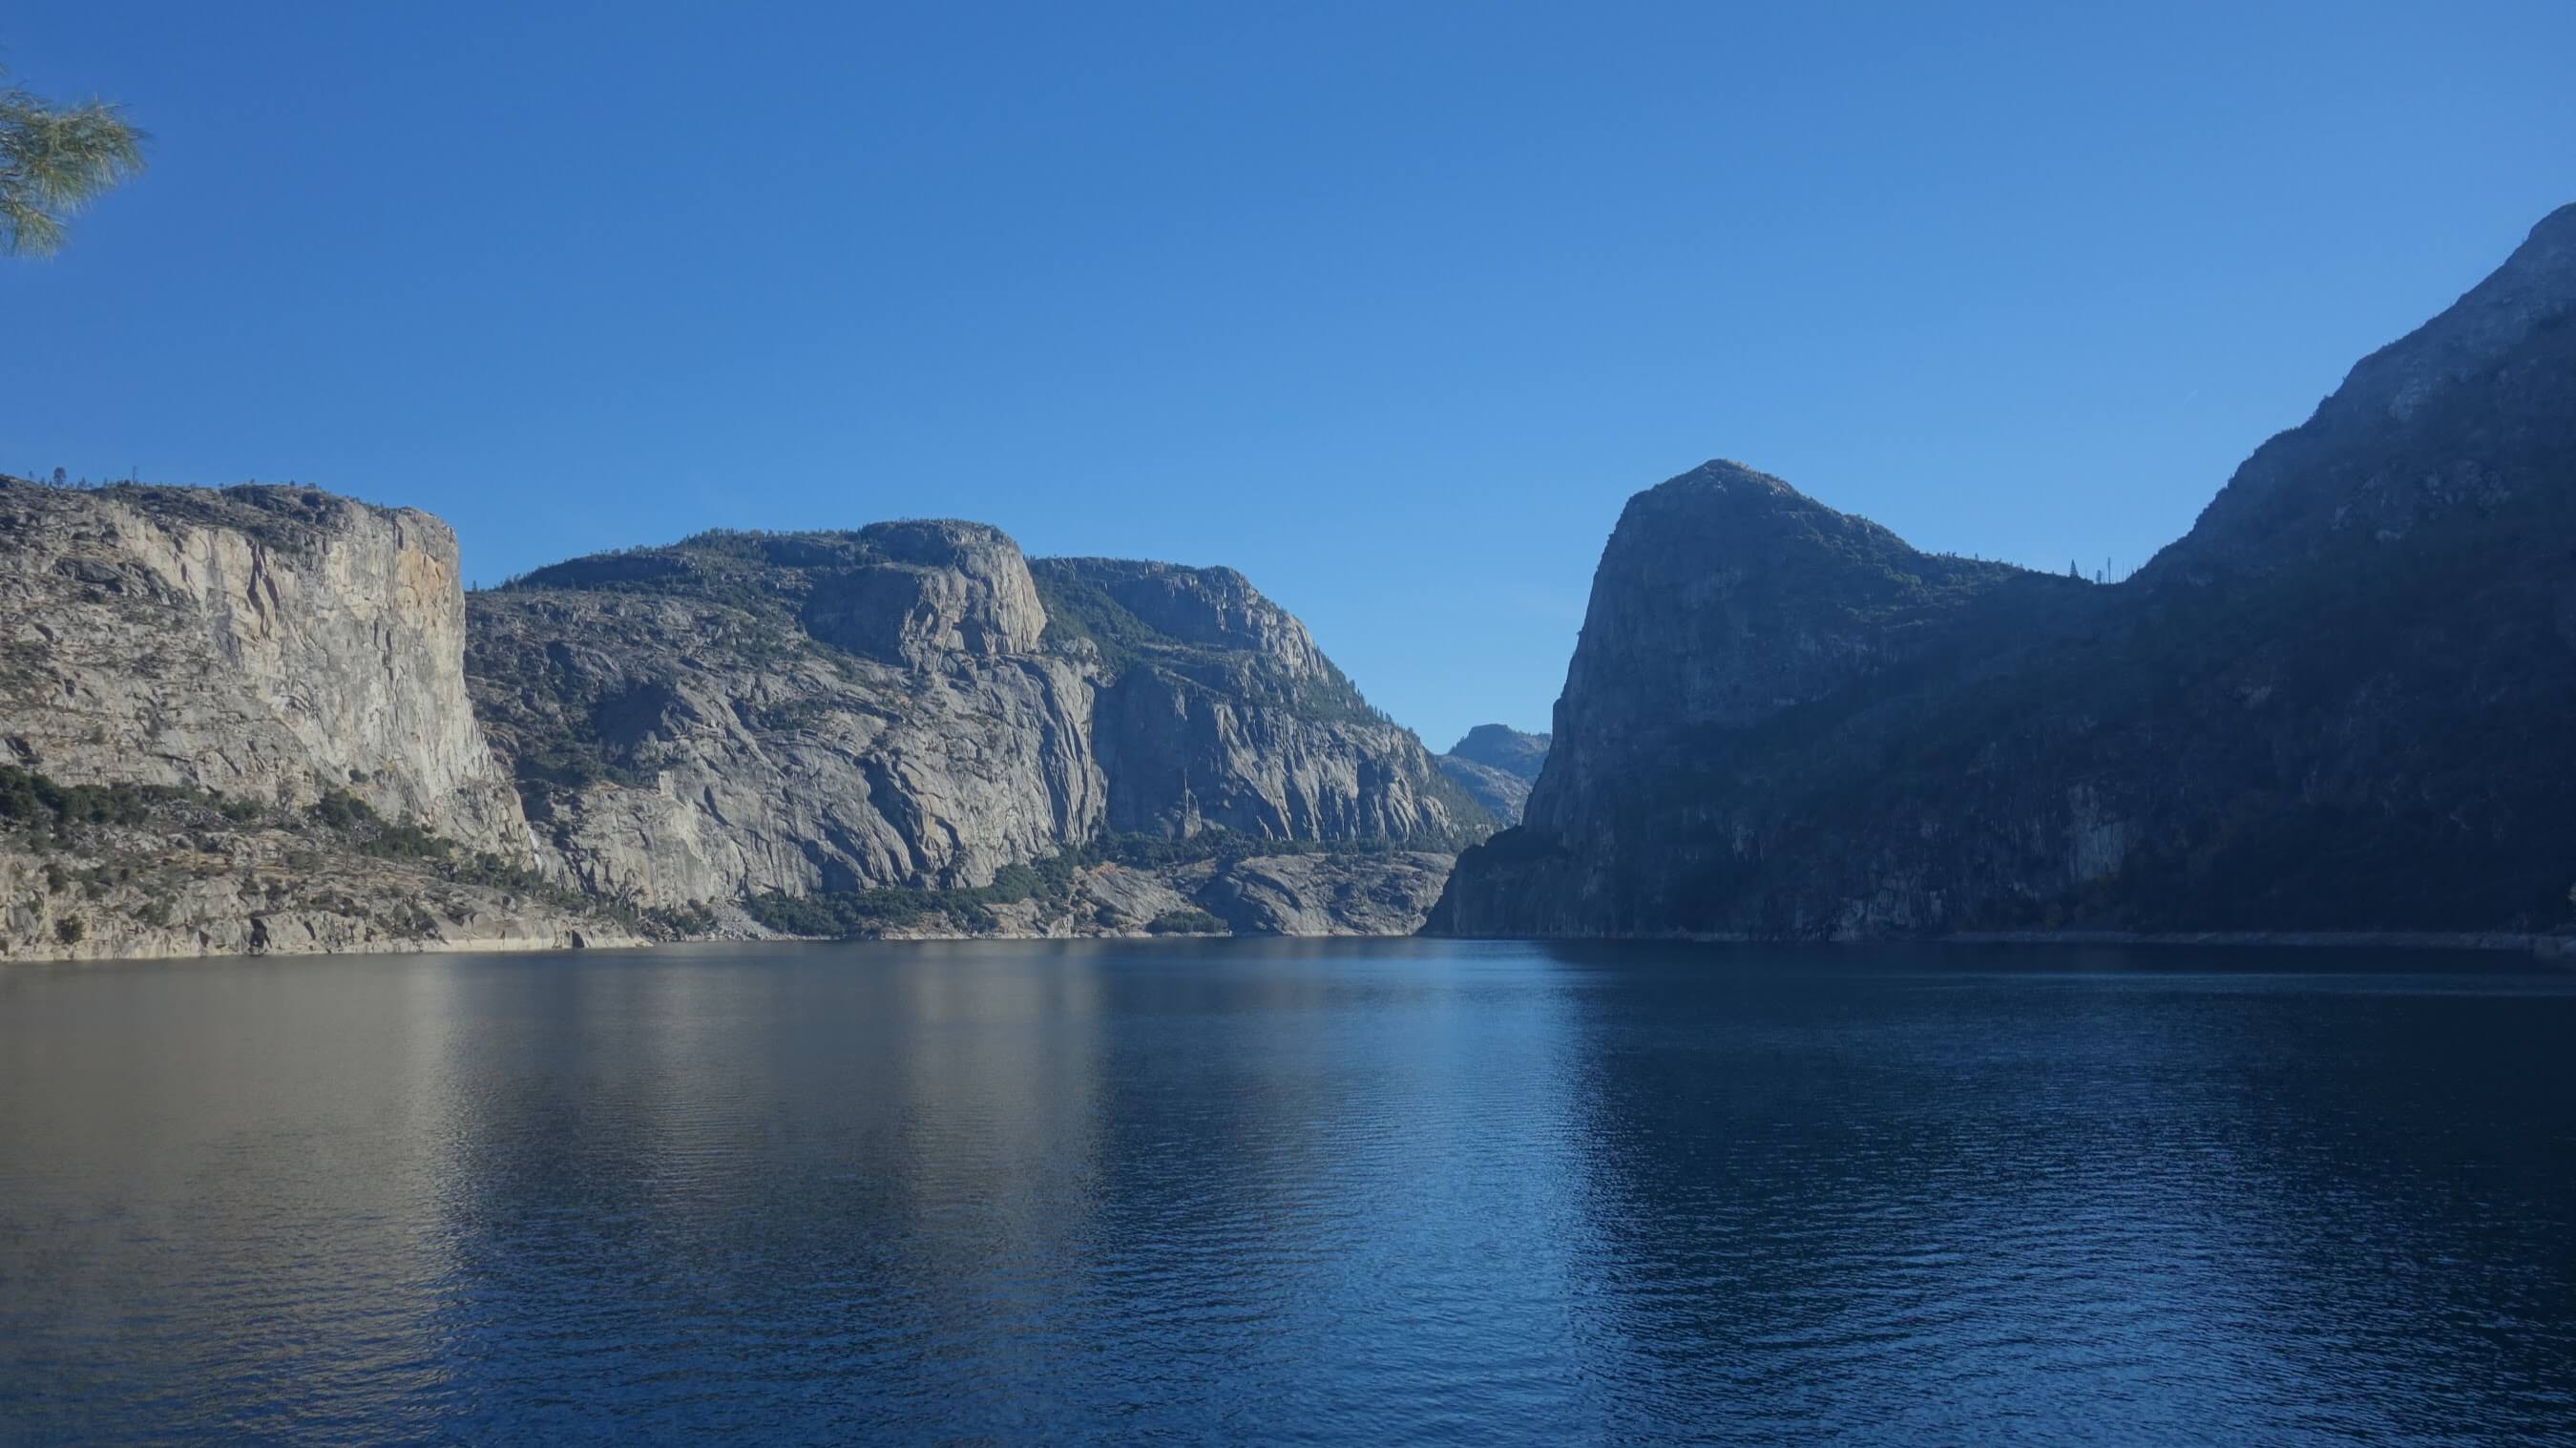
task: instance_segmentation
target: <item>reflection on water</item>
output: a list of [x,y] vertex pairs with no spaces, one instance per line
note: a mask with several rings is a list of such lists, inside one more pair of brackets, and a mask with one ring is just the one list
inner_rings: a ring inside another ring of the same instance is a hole
[[794,1441],[1629,1442],[1734,1440],[2415,1443],[2576,1441],[2575,979],[2507,962],[2194,953],[1842,951],[1381,942],[725,947],[577,958],[435,957],[0,970],[0,1442],[674,1440],[745,1430]]

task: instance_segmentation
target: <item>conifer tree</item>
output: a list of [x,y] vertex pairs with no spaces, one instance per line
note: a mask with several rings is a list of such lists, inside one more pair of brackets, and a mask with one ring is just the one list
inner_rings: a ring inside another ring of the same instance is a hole
[[98,196],[143,168],[143,133],[126,121],[120,106],[99,100],[57,105],[20,88],[5,85],[5,73],[0,73],[0,254],[41,256],[53,254],[63,243],[67,219]]

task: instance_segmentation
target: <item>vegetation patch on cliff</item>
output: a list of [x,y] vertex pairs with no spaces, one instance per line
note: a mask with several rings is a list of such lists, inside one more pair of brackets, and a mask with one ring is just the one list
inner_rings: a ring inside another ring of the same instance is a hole
[[937,889],[887,888],[794,896],[772,890],[745,900],[746,911],[764,927],[786,934],[838,938],[862,938],[905,927],[942,922],[963,930],[988,931],[998,927],[991,907],[1040,899],[1060,906],[1069,903],[1076,874],[1087,864],[1086,852],[1076,847],[1034,862],[1005,865],[986,886]]
[[489,852],[473,852],[410,821],[388,821],[346,789],[327,792],[308,808],[291,810],[209,792],[127,782],[64,784],[31,767],[0,766],[0,858],[0,885],[16,880],[19,892],[0,891],[0,956],[47,943],[64,949],[111,940],[147,949],[158,936],[240,928],[244,918],[284,912],[347,921],[353,941],[423,939],[481,913],[526,902],[576,920],[598,919],[647,936],[684,934],[686,921],[582,895]]

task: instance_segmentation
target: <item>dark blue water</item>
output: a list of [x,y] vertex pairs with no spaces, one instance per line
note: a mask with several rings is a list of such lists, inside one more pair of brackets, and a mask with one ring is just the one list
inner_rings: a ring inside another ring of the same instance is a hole
[[1639,1443],[1643,1442],[2576,1443],[2576,977],[2517,961],[2040,950],[1961,953],[1232,942],[735,948],[567,958],[431,957],[0,969],[0,1442],[517,1441]]

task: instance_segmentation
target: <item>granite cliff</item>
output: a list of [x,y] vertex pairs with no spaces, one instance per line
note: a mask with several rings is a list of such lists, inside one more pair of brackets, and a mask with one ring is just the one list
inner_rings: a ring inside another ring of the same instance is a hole
[[[835,533],[719,534],[555,565],[471,598],[467,670],[480,715],[514,773],[549,869],[571,887],[636,906],[727,911],[744,901],[756,923],[800,933],[902,932],[1116,933],[1171,919],[1263,930],[1409,930],[1435,896],[1448,853],[1491,827],[1410,734],[1371,709],[1296,620],[1231,570],[1092,559],[1025,560],[1009,537],[982,524],[913,520]],[[1266,911],[1242,905],[1253,878],[1309,880],[1316,890]],[[1157,881],[1150,891],[1117,880],[1141,869]]]
[[2546,218],[2504,267],[2433,321],[2360,363],[2305,424],[2262,445],[2184,536],[2131,579],[2111,586],[1927,554],[1747,468],[1715,462],[1633,498],[1606,548],[1526,822],[1462,857],[1430,928],[1471,934],[1716,934],[1824,938],[1990,929],[2546,931],[2564,924],[2576,876],[2576,788],[2561,747],[2576,684],[2576,207]]
[[626,938],[624,926],[543,885],[515,792],[472,719],[461,662],[465,619],[454,536],[437,519],[293,488],[65,490],[0,479],[0,955],[136,956],[251,950],[544,946]]
[[1412,736],[1370,708],[1299,623],[1233,571],[1090,559],[1025,560],[1010,538],[983,524],[911,520],[838,533],[710,536],[559,564],[470,599],[459,586],[455,538],[436,518],[292,487],[59,489],[8,480],[0,497],[0,956],[22,957],[601,944],[692,933],[1404,933],[1421,922],[1457,849],[1492,826]]
[[1551,736],[1520,731],[1498,723],[1476,725],[1435,763],[1502,825],[1519,824],[1526,799],[1548,752]]

